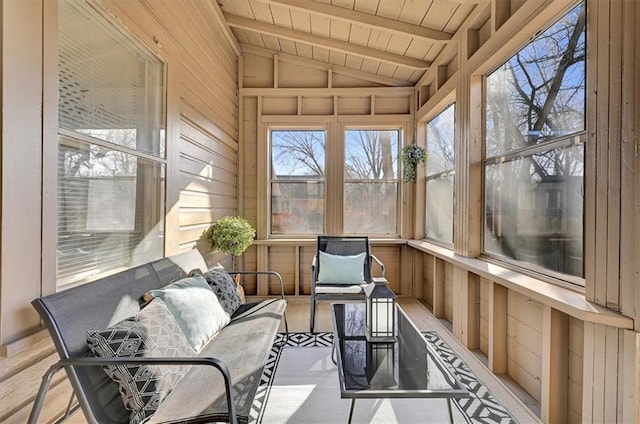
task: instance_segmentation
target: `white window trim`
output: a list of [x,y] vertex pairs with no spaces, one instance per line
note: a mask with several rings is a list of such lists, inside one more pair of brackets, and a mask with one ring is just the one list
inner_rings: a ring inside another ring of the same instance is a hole
[[[138,41],[165,64],[165,160],[165,180],[164,255],[168,256],[179,252],[178,208],[172,206],[178,205],[179,195],[178,177],[180,124],[180,99],[179,95],[180,79],[179,47],[154,23],[146,23],[145,28],[119,9],[108,9],[95,0],[89,0],[92,7],[112,24],[127,32],[128,36]],[[42,244],[41,295],[47,295],[57,291],[57,190],[58,120],[58,2],[54,0],[44,2],[42,43],[43,47],[43,112],[42,211]],[[82,284],[88,282],[82,280],[73,284]],[[119,270],[114,270],[108,273],[114,273]]]

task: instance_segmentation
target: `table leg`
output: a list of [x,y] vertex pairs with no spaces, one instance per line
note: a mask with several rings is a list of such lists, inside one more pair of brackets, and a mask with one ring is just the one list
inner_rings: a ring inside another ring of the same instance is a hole
[[332,340],[331,357],[332,362],[337,366],[337,358],[336,360],[337,347],[335,343],[336,343],[336,338],[335,336]]
[[354,398],[351,399],[348,421],[347,423],[350,424],[352,419],[355,402],[356,399]]
[[454,424],[452,412],[451,403],[451,399],[449,398],[447,398],[447,404],[449,420],[450,424]]

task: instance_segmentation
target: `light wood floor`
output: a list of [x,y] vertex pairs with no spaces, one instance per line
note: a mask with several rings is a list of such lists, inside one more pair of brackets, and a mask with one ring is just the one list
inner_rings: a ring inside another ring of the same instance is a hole
[[[521,423],[538,423],[542,421],[531,411],[537,409],[535,404],[526,405],[526,395],[520,393],[518,398],[509,388],[509,383],[503,378],[498,378],[485,367],[482,358],[477,354],[469,351],[451,334],[450,325],[435,318],[423,304],[410,297],[399,297],[398,303],[420,331],[437,331],[444,340],[471,369],[493,394],[513,415],[516,420]],[[309,299],[295,298],[288,300],[287,314],[290,332],[309,332]],[[318,302],[315,330],[319,332],[332,332],[332,321],[330,317],[330,302]],[[67,422],[71,424],[82,424],[86,423],[81,413],[77,413]],[[281,325],[282,332],[285,326]]]

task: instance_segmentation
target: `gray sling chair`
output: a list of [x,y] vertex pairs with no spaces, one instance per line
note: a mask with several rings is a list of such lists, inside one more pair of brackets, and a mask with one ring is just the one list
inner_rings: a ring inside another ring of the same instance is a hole
[[[370,253],[370,244],[367,236],[317,236],[317,252],[313,259],[312,266],[311,300],[310,311],[310,330],[313,334],[315,325],[316,303],[323,300],[339,301],[364,300],[365,296],[363,289],[364,285],[372,282],[372,263],[375,262],[380,267],[381,277],[385,278],[385,266],[380,260]],[[321,272],[320,252],[338,256],[352,256],[364,253],[363,281],[339,281],[340,267],[339,262],[330,264],[334,268],[331,273],[334,277],[331,282],[319,281],[318,277],[327,272]]]
[[[246,422],[252,398],[241,390],[261,379],[262,369],[248,362],[247,357],[226,347],[227,355],[222,352],[223,360],[212,357],[185,357],[157,358],[142,357],[130,358],[103,358],[93,357],[88,348],[86,340],[87,330],[104,328],[136,313],[141,309],[141,297],[146,291],[162,287],[170,282],[186,277],[189,269],[205,269],[200,255],[181,254],[126,270],[100,280],[36,299],[32,303],[48,329],[60,358],[44,375],[29,418],[28,424],[36,424],[53,377],[60,369],[65,369],[76,397],[87,421],[91,423],[128,423],[130,411],[126,410],[116,384],[108,378],[101,366],[122,364],[193,365],[200,374],[211,378],[205,390],[180,399],[177,406],[170,402],[171,414],[184,414],[168,421],[184,423],[228,422],[233,423]],[[250,327],[247,337],[257,344],[264,344],[268,333],[264,328],[253,321],[248,320],[244,326]],[[252,366],[250,380],[235,381],[229,371],[230,364],[236,367]],[[197,405],[202,402],[213,403],[216,412],[209,414]],[[242,274],[277,273],[265,272],[236,272]],[[64,421],[70,413],[71,400],[66,415],[59,422]],[[288,336],[288,327],[285,314],[285,328]],[[282,278],[278,276],[283,290]],[[155,415],[150,420],[156,422]]]

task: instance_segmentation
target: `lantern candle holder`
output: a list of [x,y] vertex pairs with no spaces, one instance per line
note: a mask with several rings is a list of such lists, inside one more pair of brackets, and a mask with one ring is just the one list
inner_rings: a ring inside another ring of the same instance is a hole
[[396,308],[396,296],[386,283],[387,282],[377,281],[367,286],[364,290],[366,295],[366,337],[368,342],[377,342],[388,343],[397,341],[397,328],[396,319],[397,315]]

